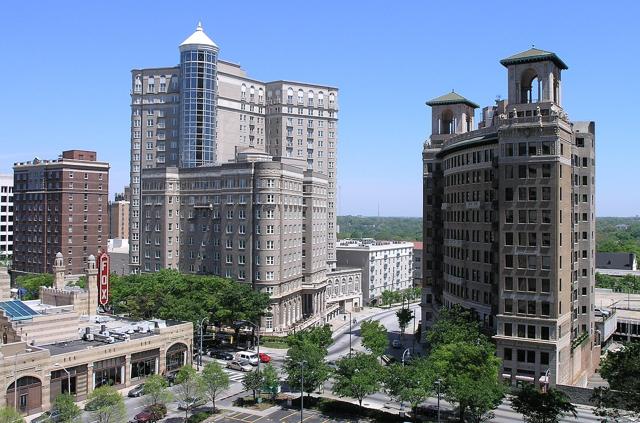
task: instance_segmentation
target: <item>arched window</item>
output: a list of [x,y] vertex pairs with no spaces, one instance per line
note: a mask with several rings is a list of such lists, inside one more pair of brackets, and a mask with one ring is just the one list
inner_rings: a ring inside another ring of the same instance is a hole
[[330,93],[329,96],[329,107],[333,107],[335,103],[335,95],[334,93]]
[[292,104],[293,102],[293,96],[294,92],[292,88],[288,88],[287,93],[287,102],[288,104]]
[[264,100],[264,92],[262,88],[259,88],[258,93],[258,100],[259,102],[263,102]]
[[542,85],[536,73],[533,69],[529,69],[522,73],[520,90],[521,94],[520,103],[536,103],[540,101],[541,95],[541,91]]
[[241,99],[245,99],[246,97],[246,92],[247,88],[245,84],[242,84],[241,87]]
[[439,134],[452,134],[455,132],[453,111],[447,109],[441,114],[440,125],[440,129]]
[[322,91],[321,90],[318,94],[318,104],[319,106],[323,106],[324,104],[324,95]]
[[312,90],[310,90],[307,95],[308,97],[308,106],[313,106],[314,98],[314,94]]
[[298,92],[298,104],[303,104],[304,94],[303,90],[301,89],[299,89]]

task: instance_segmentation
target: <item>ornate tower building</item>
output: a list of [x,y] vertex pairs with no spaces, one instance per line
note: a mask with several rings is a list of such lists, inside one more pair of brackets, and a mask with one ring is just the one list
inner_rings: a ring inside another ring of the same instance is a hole
[[503,359],[503,378],[513,383],[526,382],[583,385],[597,363],[599,353],[593,324],[595,240],[594,212],[595,156],[595,122],[571,122],[561,105],[561,71],[568,68],[553,52],[531,49],[500,61],[508,73],[508,100],[498,100],[494,106],[484,108],[479,126],[473,129],[474,104],[453,92],[428,102],[432,109],[432,135],[423,148],[424,216],[424,264],[423,321],[427,328],[440,308],[458,304],[472,311],[494,335],[498,353]]

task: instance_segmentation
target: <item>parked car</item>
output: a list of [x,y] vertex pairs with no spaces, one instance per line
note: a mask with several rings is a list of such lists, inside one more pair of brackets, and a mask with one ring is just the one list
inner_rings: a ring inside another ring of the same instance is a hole
[[235,360],[231,360],[233,361],[228,362],[226,367],[231,369],[240,371],[245,372],[249,372],[253,370],[253,368],[249,363],[248,361]]
[[207,403],[207,399],[203,397],[199,397],[201,398],[191,398],[187,401],[186,402],[180,401],[178,403],[178,408],[179,410],[183,410],[187,409],[187,407],[189,404],[191,409],[205,405]]
[[221,351],[211,350],[209,353],[210,356],[217,359],[226,361],[230,361],[234,359],[234,358],[233,354],[227,351]]
[[131,398],[139,397],[143,395],[144,395],[144,384],[142,383],[132,388],[128,393],[128,397],[133,397]]
[[139,413],[134,416],[132,423],[147,423],[156,422],[160,420],[166,416],[167,412],[166,406],[163,404],[154,404],[156,405],[151,405],[145,408]]
[[237,360],[244,360],[248,362],[253,366],[257,366],[258,364],[259,359],[257,354],[253,352],[245,351],[241,351],[236,353],[235,358]]
[[398,349],[403,347],[399,340],[395,339],[392,342],[392,348]]
[[32,420],[32,422],[39,423],[50,423],[48,422],[58,423],[61,419],[61,415],[59,411],[54,409],[54,410],[44,412],[39,416]]
[[264,363],[268,363],[271,361],[271,357],[267,354],[265,353],[261,353],[260,352],[259,357],[260,362]]

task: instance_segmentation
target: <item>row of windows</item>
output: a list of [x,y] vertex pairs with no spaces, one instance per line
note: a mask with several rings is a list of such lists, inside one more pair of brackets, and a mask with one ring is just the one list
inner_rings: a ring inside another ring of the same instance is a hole
[[487,162],[491,162],[494,156],[494,149],[483,149],[485,150],[476,151],[465,153],[458,154],[446,159],[443,164],[445,170],[467,165],[472,164]]
[[515,357],[517,362],[526,363],[536,363],[536,354],[539,354],[539,363],[542,365],[549,365],[549,352],[538,352],[531,350],[527,350],[517,349],[514,358],[513,350],[510,348],[504,348],[504,357],[503,357],[505,361],[513,361]]

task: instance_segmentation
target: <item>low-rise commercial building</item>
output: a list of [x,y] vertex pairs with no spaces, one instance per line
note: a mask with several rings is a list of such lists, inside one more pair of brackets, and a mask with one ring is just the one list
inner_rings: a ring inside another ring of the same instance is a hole
[[192,353],[193,327],[191,323],[158,320],[136,321],[97,313],[98,304],[96,259],[91,255],[86,262],[87,290],[64,286],[65,265],[62,254],[57,254],[54,265],[55,287],[41,289],[41,299],[32,301],[0,300],[0,329],[2,340],[0,347],[0,380],[3,384],[0,394],[0,403],[16,409],[25,416],[47,410],[59,393],[69,393],[78,401],[86,399],[93,389],[105,385],[123,388],[142,381],[151,374],[168,374],[191,362]]
[[337,244],[337,254],[338,266],[362,268],[362,289],[364,304],[375,303],[384,291],[398,291],[413,287],[413,243],[401,241],[378,241],[371,239],[344,239]]

